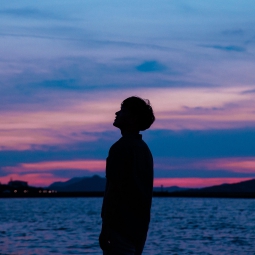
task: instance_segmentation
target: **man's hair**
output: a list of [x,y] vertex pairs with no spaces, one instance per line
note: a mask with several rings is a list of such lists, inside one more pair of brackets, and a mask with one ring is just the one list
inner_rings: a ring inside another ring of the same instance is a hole
[[139,131],[143,131],[149,128],[155,120],[155,118],[152,107],[151,108],[150,102],[149,100],[140,98],[136,96],[133,96],[126,99],[122,102],[121,106],[126,108],[130,113],[136,117],[137,117]]

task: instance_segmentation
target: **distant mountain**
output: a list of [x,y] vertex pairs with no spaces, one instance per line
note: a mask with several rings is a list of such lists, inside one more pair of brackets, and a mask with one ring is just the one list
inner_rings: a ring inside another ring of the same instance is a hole
[[232,184],[225,184],[208,187],[200,189],[198,190],[201,192],[212,192],[231,193],[255,193],[255,179],[251,179],[251,180],[241,182]]
[[[105,191],[106,179],[101,177],[97,175],[95,175],[91,177],[76,177],[69,180],[65,182],[54,182],[47,188],[52,190],[56,190],[59,192],[82,192],[101,191]],[[158,192],[163,191],[173,192],[178,191],[183,191],[188,189],[186,188],[181,188],[177,186],[172,186],[170,187],[154,187],[153,190],[154,191]]]
[[161,187],[163,188],[159,187],[154,187],[153,190],[155,192],[160,192],[162,191],[167,192],[165,191],[170,192],[175,192],[187,190],[190,188],[183,188],[176,186],[171,186],[169,187]]
[[224,184],[212,186],[204,188],[196,189],[188,189],[183,191],[177,192],[173,191],[172,195],[181,196],[187,196],[191,197],[194,196],[211,197],[215,197],[213,196],[220,197],[226,197],[224,196],[231,197],[254,197],[255,195],[255,179],[251,179],[251,180],[230,184]]
[[[181,188],[177,186],[165,187],[154,187],[152,190],[158,192],[163,191],[165,192],[183,195],[188,194],[193,195],[191,194],[197,195],[222,193],[223,194],[234,194],[255,193],[255,179],[250,180],[232,184],[225,184],[207,187],[205,188],[195,189]],[[76,177],[69,180],[65,182],[55,182],[48,187],[48,189],[55,190],[59,192],[84,192],[105,191],[106,179],[101,177],[97,175],[90,177]]]
[[52,183],[49,187],[51,187],[52,188],[54,184],[54,188],[57,188],[66,187],[66,186],[74,184],[82,180],[84,177],[76,177],[74,178],[73,178],[65,182],[56,182]]
[[97,175],[95,175],[91,177],[76,177],[69,180],[65,182],[55,182],[51,184],[48,188],[48,189],[55,190],[59,192],[86,192],[101,191],[105,191],[106,179],[101,177]]

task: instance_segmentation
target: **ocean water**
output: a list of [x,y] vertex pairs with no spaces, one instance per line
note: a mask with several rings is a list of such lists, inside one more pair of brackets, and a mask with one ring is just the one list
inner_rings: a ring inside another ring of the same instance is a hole
[[[153,198],[152,217],[146,245],[143,254],[159,255],[170,254],[199,254],[204,255],[209,254],[224,255],[222,254],[240,255],[255,254],[255,200],[250,199],[224,199],[202,198]],[[27,198],[25,199],[0,199],[0,254],[25,255],[34,254],[38,255],[59,254],[102,254],[98,244],[98,236],[101,225],[100,213],[102,198]]]

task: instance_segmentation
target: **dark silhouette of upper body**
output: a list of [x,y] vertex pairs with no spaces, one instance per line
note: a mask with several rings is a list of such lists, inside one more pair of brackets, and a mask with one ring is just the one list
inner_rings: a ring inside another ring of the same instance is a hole
[[122,137],[115,143],[110,148],[106,164],[106,175],[107,181],[101,214],[102,220],[103,221],[101,234],[99,239],[101,248],[108,251],[111,247],[111,230],[115,231],[124,238],[130,241],[136,247],[140,246],[142,251],[146,237],[150,220],[150,211],[152,198],[153,184],[153,160],[152,155],[146,143],[142,139],[142,135],[138,132],[149,128],[155,119],[150,103],[138,97],[131,97],[124,100],[121,106],[121,110],[115,113],[116,115],[113,125],[121,130]]

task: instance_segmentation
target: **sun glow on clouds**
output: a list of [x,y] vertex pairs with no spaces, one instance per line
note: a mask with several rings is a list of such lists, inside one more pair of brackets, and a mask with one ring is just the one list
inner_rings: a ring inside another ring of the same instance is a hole
[[[22,105],[17,106],[17,111],[1,111],[0,128],[0,149],[22,150],[39,148],[43,145],[63,145],[77,142],[78,141],[89,141],[97,139],[92,135],[88,135],[88,133],[108,131],[113,130],[112,123],[115,113],[119,109],[121,101],[130,95],[137,95],[150,100],[155,112],[156,118],[156,122],[153,124],[152,129],[168,129],[172,130],[193,129],[221,129],[251,126],[255,126],[255,115],[252,109],[255,109],[255,103],[250,94],[241,93],[250,88],[219,88],[215,89],[195,88],[181,88],[183,89],[169,88],[160,89],[154,88],[149,89],[139,89],[115,91],[105,91],[104,93],[92,92],[88,93],[84,98],[80,98],[74,100],[75,96],[67,101],[68,106],[62,108],[58,107],[61,99],[51,100],[52,107],[48,110],[37,109],[29,110],[22,110]],[[66,105],[63,100],[62,105]]]

